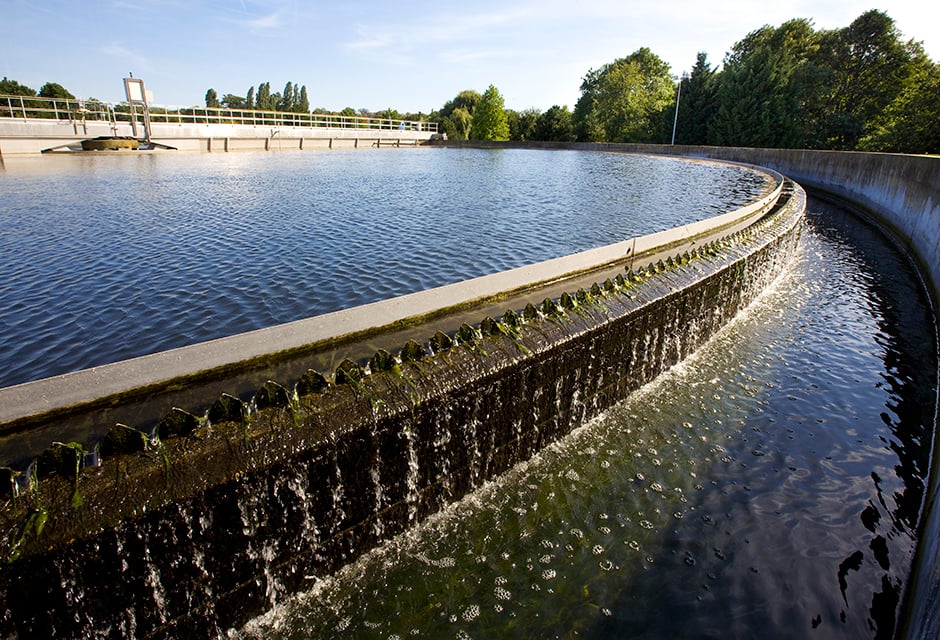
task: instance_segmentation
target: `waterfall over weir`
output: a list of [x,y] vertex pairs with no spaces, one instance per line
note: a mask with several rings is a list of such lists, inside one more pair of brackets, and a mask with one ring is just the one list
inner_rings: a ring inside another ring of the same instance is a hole
[[151,435],[118,424],[97,446],[97,462],[84,469],[84,449],[73,444],[55,444],[35,461],[27,478],[10,473],[0,552],[8,562],[0,575],[0,633],[22,637],[215,637],[271,607],[283,597],[308,585],[312,576],[329,573],[560,438],[686,357],[747,305],[780,273],[794,252],[799,238],[806,194],[787,180],[776,203],[750,227],[695,240],[693,248],[666,246],[606,268],[605,277],[515,308],[509,295],[498,321],[488,315],[429,337],[427,344],[409,340],[395,357],[382,348],[367,362],[343,361],[329,377],[310,369],[290,388],[268,381],[248,404],[224,394],[202,418],[178,409],[163,417]]

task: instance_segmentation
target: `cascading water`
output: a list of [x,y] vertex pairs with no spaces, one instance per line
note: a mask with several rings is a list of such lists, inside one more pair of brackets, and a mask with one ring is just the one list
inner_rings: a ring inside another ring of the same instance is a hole
[[471,495],[235,633],[237,638],[578,637],[644,637],[891,638],[898,627],[906,580],[910,574],[929,451],[920,444],[929,440],[936,395],[936,345],[929,303],[908,261],[878,233],[820,202],[811,202],[810,224],[795,263],[759,301],[697,353],[597,419]]

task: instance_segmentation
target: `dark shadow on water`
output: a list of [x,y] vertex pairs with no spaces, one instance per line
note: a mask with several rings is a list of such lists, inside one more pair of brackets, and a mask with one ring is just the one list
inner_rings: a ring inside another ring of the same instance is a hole
[[[909,260],[876,230],[834,206],[812,199],[808,211],[808,249],[823,255],[816,267],[828,309],[827,326],[815,337],[798,333],[795,342],[780,345],[782,359],[811,358],[816,349],[864,354],[856,370],[820,359],[818,369],[781,370],[760,412],[746,417],[726,446],[725,463],[713,463],[708,475],[698,474],[704,489],[691,497],[693,503],[636,580],[622,585],[614,604],[583,635],[590,638],[807,638],[892,638],[899,621],[900,605],[910,573],[928,468],[936,392],[936,343],[929,303]],[[848,290],[841,301],[843,278],[861,278],[867,293],[861,300]],[[824,318],[810,305],[799,322],[809,324]],[[857,323],[839,307],[847,302],[858,305]],[[857,395],[846,397],[842,384],[858,386]],[[864,335],[865,320],[875,318],[870,335]],[[872,358],[879,360],[881,372],[870,368]]]

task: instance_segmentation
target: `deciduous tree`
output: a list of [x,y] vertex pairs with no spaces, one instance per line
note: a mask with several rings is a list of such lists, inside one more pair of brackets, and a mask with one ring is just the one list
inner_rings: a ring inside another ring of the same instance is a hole
[[456,140],[467,140],[470,131],[473,111],[483,97],[475,90],[464,90],[453,99],[449,101],[438,111],[431,114],[431,120],[437,123],[440,131],[446,134],[449,139]]
[[873,122],[868,135],[860,140],[859,148],[863,150],[888,152],[921,153],[940,153],[940,65],[926,60],[915,71],[906,87]]
[[473,112],[469,138],[476,140],[505,141],[509,139],[510,135],[507,115],[505,109],[503,97],[494,85],[490,85],[483,95]]
[[571,111],[565,106],[554,105],[539,116],[534,131],[534,140],[549,141],[571,141],[575,140]]
[[14,80],[10,80],[5,75],[1,81],[0,79],[0,94],[27,96],[36,96],[36,91],[29,87],[21,84]]
[[221,106],[232,109],[244,109],[248,108],[246,100],[244,97],[233,95],[235,94],[225,94],[220,101]]
[[871,10],[862,14],[847,27],[827,33],[821,40],[821,47],[815,59],[816,64],[830,69],[828,89],[824,103],[826,109],[818,125],[824,127],[824,144],[827,148],[852,149],[869,133],[879,115],[905,90],[911,75],[917,72],[918,61],[924,57],[922,44],[914,42],[904,42],[893,20],[885,12]]
[[507,115],[510,132],[510,139],[516,141],[536,140],[535,133],[536,125],[540,114],[538,109],[534,108],[530,108],[519,112],[511,110],[507,110]]
[[75,96],[61,85],[57,83],[47,82],[40,89],[38,95],[42,97],[62,99],[75,99]]
[[574,115],[576,132],[579,139],[594,141],[627,142],[662,142],[665,138],[665,111],[674,104],[673,84],[669,66],[645,46],[627,57],[608,64],[597,70],[589,70],[581,86],[582,95],[575,107]]

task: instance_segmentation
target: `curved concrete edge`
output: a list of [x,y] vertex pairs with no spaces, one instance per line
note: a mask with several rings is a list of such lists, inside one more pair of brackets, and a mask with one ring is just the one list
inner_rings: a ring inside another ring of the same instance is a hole
[[755,167],[748,168],[770,176],[775,187],[756,201],[741,208],[684,226],[533,264],[436,288],[271,327],[0,389],[0,433],[14,431],[19,423],[34,423],[45,415],[57,415],[88,405],[106,404],[133,393],[143,394],[186,380],[246,366],[261,359],[270,359],[319,344],[353,339],[400,325],[416,323],[430,316],[485,303],[527,289],[532,289],[617,263],[623,263],[626,268],[640,266],[664,252],[680,252],[747,227],[773,207],[783,190],[784,179],[779,173]]

